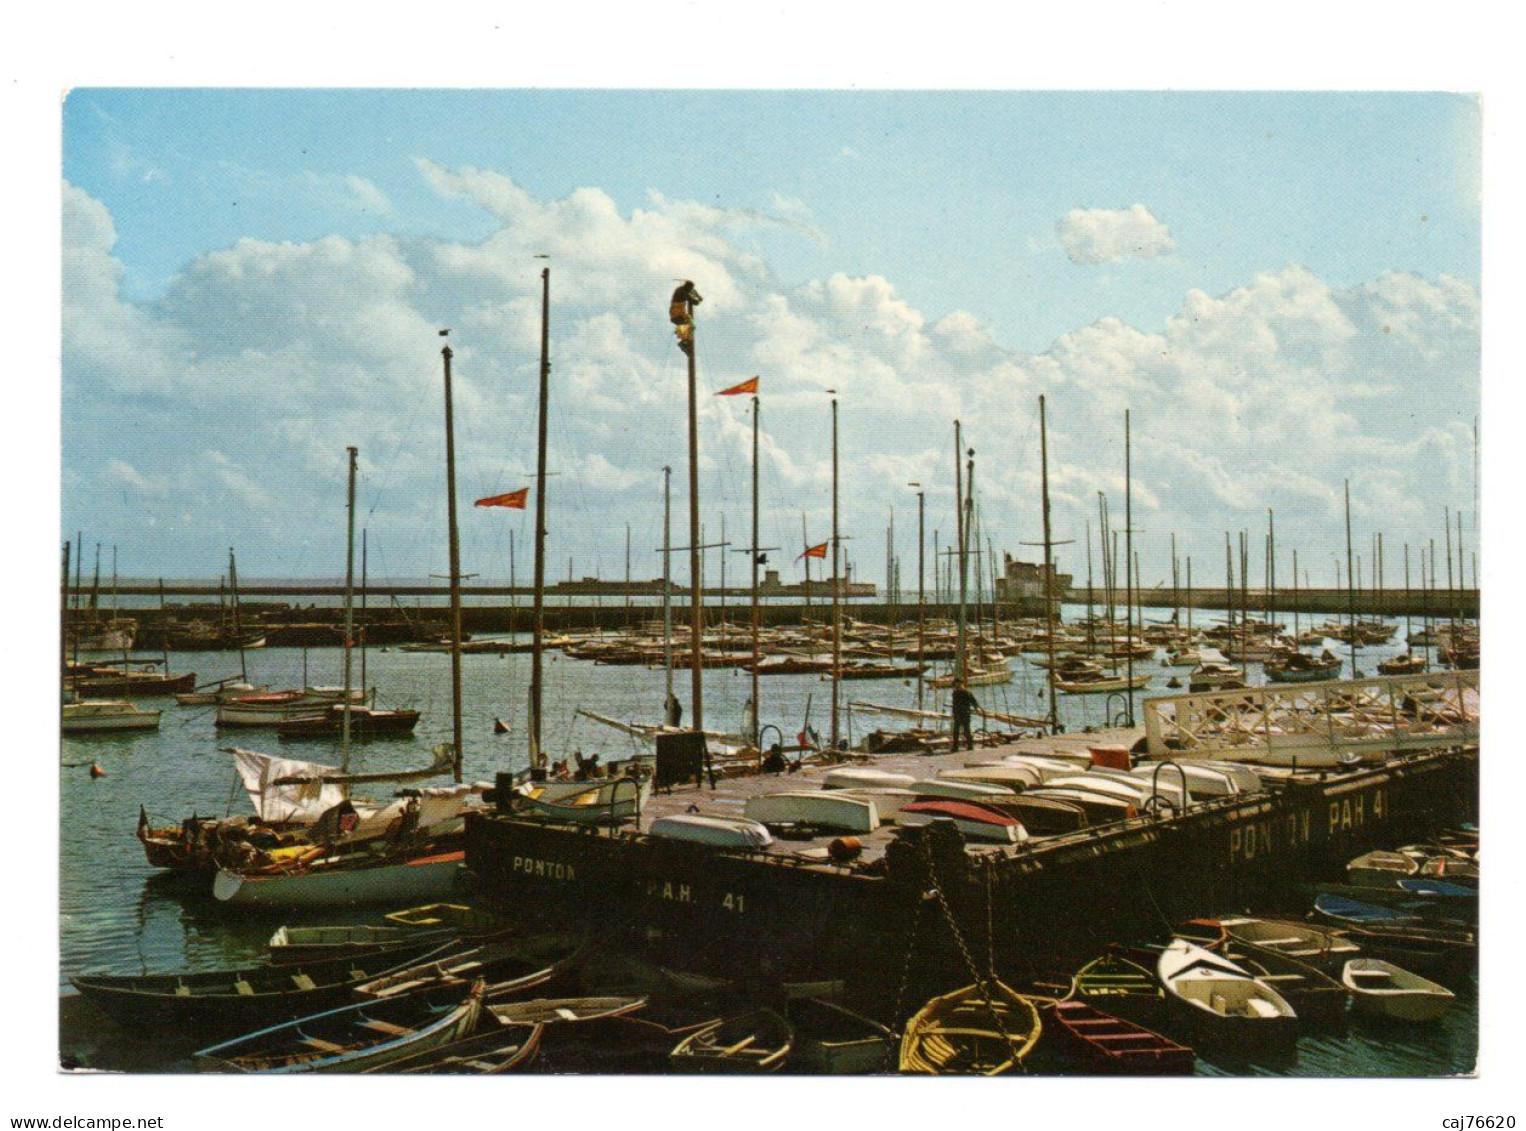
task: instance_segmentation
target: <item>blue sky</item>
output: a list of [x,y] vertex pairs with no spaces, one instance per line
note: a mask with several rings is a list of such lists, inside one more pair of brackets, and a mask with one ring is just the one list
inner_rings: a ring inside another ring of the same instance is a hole
[[[565,549],[608,573],[627,520],[649,539],[656,511],[648,483],[665,457],[679,356],[662,337],[661,305],[675,262],[713,267],[719,292],[701,354],[706,378],[765,369],[765,388],[781,391],[774,476],[779,527],[823,510],[819,429],[804,394],[858,376],[843,404],[859,477],[852,498],[864,574],[879,578],[883,523],[908,477],[943,475],[944,430],[957,412],[992,458],[990,524],[998,546],[1030,538],[1032,452],[1002,449],[1014,435],[1029,441],[1036,393],[1050,394],[1067,525],[1083,526],[1098,488],[1113,493],[1122,406],[1135,409],[1148,568],[1163,569],[1159,537],[1173,528],[1208,545],[1212,531],[1262,525],[1267,505],[1287,514],[1292,544],[1334,546],[1341,532],[1329,509],[1345,475],[1363,480],[1368,526],[1401,541],[1439,531],[1443,505],[1471,506],[1471,424],[1477,412],[1480,130],[1477,100],[1459,95],[157,91],[75,90],[64,105],[65,245],[64,522],[120,544],[138,572],[210,572],[230,536],[269,571],[324,572],[333,552],[281,527],[338,495],[314,449],[362,440],[388,489],[371,506],[379,531],[394,523],[397,569],[424,573],[434,550],[404,551],[400,535],[434,506],[433,449],[400,440],[395,405],[315,379],[312,360],[390,370],[385,390],[428,393],[430,341],[372,356],[375,333],[347,357],[334,333],[349,295],[377,326],[456,324],[470,373],[513,376],[534,363],[515,324],[533,293],[536,242],[555,242],[560,350],[576,380],[561,392],[562,452],[600,456],[577,499],[584,517]],[[709,504],[744,521],[734,407],[714,407],[705,447],[725,460]],[[621,406],[599,382],[612,373],[641,385],[651,451],[618,440]],[[522,448],[523,406],[485,399],[480,424],[486,453],[495,411]],[[98,342],[123,332],[138,351],[133,377]],[[260,434],[220,438],[211,410],[225,423],[251,413]],[[476,472],[486,482],[521,461],[491,458]],[[300,295],[310,285],[328,314],[316,321]],[[94,297],[70,310],[69,288]]]

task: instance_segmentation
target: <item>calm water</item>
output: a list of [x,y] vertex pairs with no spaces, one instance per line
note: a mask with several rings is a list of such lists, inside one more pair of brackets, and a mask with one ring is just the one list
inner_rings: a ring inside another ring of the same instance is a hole
[[[181,707],[165,699],[160,730],[133,736],[81,736],[62,742],[60,942],[62,979],[85,970],[127,972],[223,966],[261,960],[273,923],[234,919],[206,898],[191,898],[149,869],[132,833],[141,803],[156,822],[249,810],[224,747],[237,745],[330,763],[339,761],[338,742],[281,743],[269,730],[216,731],[211,707]],[[1469,992],[1441,1025],[1401,1030],[1353,1029],[1347,1036],[1304,1038],[1296,1067],[1276,1070],[1199,1062],[1201,1073],[1248,1072],[1307,1075],[1424,1075],[1471,1071],[1476,1047],[1477,1007]],[[601,666],[552,654],[546,659],[546,730],[548,747],[557,756],[579,749],[611,759],[635,753],[635,740],[575,714],[580,706],[626,721],[657,721],[665,676],[661,670]],[[490,781],[495,771],[523,767],[528,655],[462,657],[466,779]],[[373,650],[367,660],[367,683],[378,688],[381,705],[415,707],[425,712],[414,737],[356,746],[351,766],[370,771],[426,764],[433,744],[451,738],[449,657]],[[829,729],[830,685],[812,676],[775,676],[762,679],[760,722],[793,737],[807,717],[822,735]],[[1036,716],[1045,711],[1043,672],[1014,658],[1015,679],[1008,685],[973,689],[986,708]],[[746,672],[712,669],[704,673],[707,728],[735,729],[750,688]],[[277,688],[301,684],[305,655],[298,649],[268,649],[247,653],[250,680]],[[914,680],[846,682],[842,699],[914,707]],[[195,670],[201,682],[237,673],[235,653],[171,654],[172,671]],[[1060,697],[1061,717],[1069,729],[1105,723],[1106,696]],[[342,677],[338,650],[312,650],[305,658],[309,683],[338,684]],[[853,713],[848,725],[855,740],[869,728],[902,726],[896,720]],[[1397,645],[1361,650],[1358,664],[1370,674],[1377,661],[1402,650]],[[1183,672],[1147,660],[1135,670],[1158,673],[1150,691],[1162,694],[1166,678]],[[677,672],[675,688],[688,708],[689,672]],[[493,735],[495,717],[511,723],[510,735]],[[87,769],[94,760],[106,776],[91,780]],[[1198,613],[1194,621],[1205,626],[1215,614]]]

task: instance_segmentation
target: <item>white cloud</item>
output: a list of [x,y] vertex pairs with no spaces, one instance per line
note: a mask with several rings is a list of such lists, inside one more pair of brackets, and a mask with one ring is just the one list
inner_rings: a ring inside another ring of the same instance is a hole
[[[444,564],[439,326],[453,326],[459,481],[464,493],[516,486],[534,462],[541,252],[552,253],[552,552],[581,559],[623,543],[624,524],[659,539],[661,467],[675,468],[675,524],[685,522],[685,365],[666,315],[674,277],[694,278],[705,297],[698,328],[705,522],[745,522],[751,427],[747,402],[710,394],[751,374],[762,375],[765,539],[794,546],[802,511],[819,530],[830,496],[829,387],[841,400],[843,505],[861,574],[879,577],[885,511],[914,507],[910,479],[927,486],[928,533],[951,528],[952,420],[961,419],[976,457],[986,533],[1008,550],[1038,534],[1037,394],[1047,394],[1056,527],[1066,568],[1084,568],[1084,531],[1104,490],[1121,525],[1124,408],[1133,410],[1135,509],[1148,577],[1173,530],[1204,559],[1231,529],[1260,525],[1276,507],[1280,541],[1315,549],[1338,543],[1340,481],[1350,476],[1359,512],[1398,542],[1436,526],[1441,508],[1471,498],[1471,421],[1477,410],[1479,295],[1465,282],[1396,273],[1337,288],[1300,266],[1264,273],[1219,296],[1190,290],[1164,325],[1140,328],[1113,316],[1070,331],[1037,355],[1009,349],[967,311],[919,311],[884,276],[838,273],[783,289],[744,237],[765,220],[745,211],[654,196],[626,213],[597,188],[540,201],[499,172],[420,165],[435,190],[472,199],[498,219],[498,228],[477,244],[392,236],[282,243],[246,239],[186,263],[160,302],[136,305],[121,298],[111,218],[95,199],[65,185],[64,310],[65,477],[111,490],[67,492],[72,527],[151,521],[178,559],[216,561],[233,540],[258,531],[266,570],[327,568],[338,551],[344,446],[361,447],[364,520],[393,574],[439,573]],[[468,570],[502,573],[503,530],[462,517]]]
[[1142,204],[1135,204],[1126,209],[1074,209],[1057,222],[1057,234],[1071,261],[1078,264],[1093,265],[1129,258],[1153,258],[1174,253],[1176,245],[1167,226],[1160,221]]

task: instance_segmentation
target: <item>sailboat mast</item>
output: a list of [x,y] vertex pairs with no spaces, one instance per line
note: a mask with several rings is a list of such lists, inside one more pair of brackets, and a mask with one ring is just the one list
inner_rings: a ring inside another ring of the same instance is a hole
[[838,403],[835,395],[831,402],[832,438],[832,637],[830,746],[835,752],[839,747],[839,711],[842,637],[841,607],[842,581],[840,564],[839,491],[838,429]]
[[1125,549],[1124,556],[1126,591],[1126,608],[1127,626],[1125,636],[1127,678],[1128,682],[1127,705],[1128,726],[1135,726],[1134,691],[1135,601],[1132,508],[1131,441],[1131,411],[1125,408]]
[[1354,565],[1351,530],[1351,519],[1349,479],[1344,484],[1346,549],[1347,567],[1348,627],[1350,659],[1352,670],[1352,679],[1359,678],[1357,666],[1357,641],[1355,608]]
[[229,576],[235,635],[239,653],[241,682],[247,682],[248,678],[243,634],[241,622],[241,608],[238,597],[238,588],[234,550],[230,546],[229,555]]
[[751,669],[752,733],[749,737],[755,747],[759,743],[761,707],[759,693],[760,633],[759,584],[759,455],[760,399],[756,393],[752,398],[753,421],[751,497],[752,509],[752,522],[749,554],[751,565],[751,628],[752,662]]
[[1405,587],[1405,651],[1407,655],[1411,653],[1409,638],[1412,633],[1411,616],[1411,591],[1409,557],[1409,548],[1407,542],[1403,545],[1403,556]]
[[532,776],[539,779],[545,776],[545,759],[542,742],[544,675],[543,669],[546,514],[546,475],[549,381],[549,266],[542,268],[542,308],[537,420],[537,454],[535,496],[534,588],[532,622],[532,661],[529,714],[528,753]]
[[[61,679],[67,680],[70,659],[68,645],[68,624],[70,608],[70,598],[69,587],[71,564],[72,543],[66,539],[63,551],[61,593],[60,628],[60,669]],[[161,604],[162,602],[162,580],[161,582]]]
[[459,542],[457,514],[452,387],[451,362],[453,352],[448,344],[442,347],[446,444],[449,580],[451,617],[451,647],[453,780],[459,783],[462,779],[463,748],[462,727],[461,647],[462,631]]
[[670,550],[671,526],[671,466],[664,466],[663,571],[663,648],[665,676],[664,722],[671,722],[669,715],[674,698],[674,673],[672,639],[671,563]]
[[1040,580],[1043,585],[1046,623],[1046,637],[1049,725],[1051,733],[1059,733],[1056,694],[1056,681],[1054,595],[1052,559],[1052,538],[1048,466],[1046,397],[1040,394],[1039,404],[1041,451],[1041,479],[1042,523],[1044,546],[1044,562]]
[[1301,634],[1299,622],[1299,577],[1298,554],[1295,548],[1292,553],[1293,575],[1293,605],[1294,627],[1294,642],[1296,647],[1299,643],[1297,639]]
[[966,611],[967,589],[965,512],[965,499],[962,460],[963,456],[961,421],[955,420],[956,524],[956,533],[959,574],[955,676],[956,681],[966,679]]
[[344,621],[343,685],[344,691],[341,737],[341,769],[348,773],[351,738],[352,708],[351,696],[352,678],[352,659],[354,635],[353,601],[354,595],[355,517],[355,489],[358,449],[352,445],[347,448],[348,458],[347,513],[347,542]]
[[[699,731],[703,729],[702,649],[704,580],[700,564],[700,549],[702,542],[700,528],[699,459],[697,421],[697,333],[692,333],[685,351],[687,362],[689,493],[690,635],[691,668],[692,730]],[[694,303],[686,298],[685,304],[691,330],[698,330],[694,325]]]
[[364,700],[367,686],[367,615],[368,577],[367,530],[363,528],[361,534],[361,576],[360,599],[361,611],[359,636],[360,640],[360,683]]
[[925,495],[919,484],[911,484],[918,487],[918,631],[917,686],[917,710],[923,711],[925,651]]

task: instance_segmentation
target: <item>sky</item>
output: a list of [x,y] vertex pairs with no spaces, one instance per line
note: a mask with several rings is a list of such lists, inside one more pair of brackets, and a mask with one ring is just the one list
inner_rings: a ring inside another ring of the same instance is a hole
[[[762,393],[762,543],[791,580],[802,543],[825,540],[830,524],[830,394],[840,399],[842,531],[858,576],[882,582],[891,510],[904,585],[915,580],[915,481],[926,491],[928,542],[952,540],[955,418],[974,452],[982,545],[1034,559],[1040,534],[1038,396],[1046,396],[1057,562],[1083,578],[1101,490],[1118,529],[1124,512],[1124,411],[1131,413],[1134,528],[1146,585],[1169,578],[1171,534],[1203,584],[1223,580],[1225,531],[1251,530],[1252,582],[1259,580],[1269,509],[1276,515],[1279,579],[1286,585],[1295,548],[1314,585],[1333,585],[1344,548],[1343,481],[1350,480],[1357,552],[1383,532],[1389,584],[1402,584],[1401,547],[1442,540],[1445,508],[1462,509],[1475,546],[1474,434],[1480,406],[1480,123],[1477,99],[1462,95],[128,90],[78,89],[63,104],[63,535],[118,548],[124,575],[216,576],[234,546],[242,576],[333,576],[342,571],[345,446],[360,448],[359,522],[367,529],[373,576],[445,572],[444,450],[438,328],[453,330],[460,489],[465,500],[525,486],[532,470],[541,265],[552,269],[549,559],[552,576],[623,575],[628,525],[636,577],[660,573],[663,465],[674,468],[674,540],[686,538],[685,358],[674,346],[666,300],[679,279],[697,282],[702,516],[708,540],[744,545],[749,514],[750,402],[711,394],[756,373]],[[506,576],[512,530],[520,580],[528,576],[528,516],[463,508],[463,570],[491,579]]]

